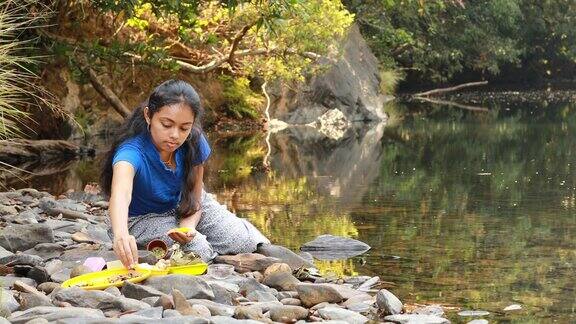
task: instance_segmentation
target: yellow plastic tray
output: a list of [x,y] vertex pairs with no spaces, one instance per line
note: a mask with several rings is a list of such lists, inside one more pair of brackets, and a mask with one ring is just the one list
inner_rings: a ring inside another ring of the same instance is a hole
[[[86,274],[69,279],[62,283],[62,287],[66,288],[78,285],[88,284],[84,286],[79,287],[86,290],[98,290],[105,289],[111,286],[121,287],[125,281],[135,283],[143,281],[151,275],[151,271],[144,269],[133,270],[123,269],[114,269],[112,270],[105,270]],[[136,271],[140,276],[126,280],[122,280],[110,283],[108,279],[113,276],[128,274],[131,271]]]
[[168,269],[170,274],[175,274],[196,275],[200,275],[205,273],[207,269],[208,265],[205,263],[196,263],[196,264],[180,266],[170,267]]
[[167,268],[163,270],[161,270],[155,267],[156,266],[146,265],[148,264],[144,265],[140,264],[138,265],[136,265],[135,268],[136,270],[151,271],[150,277],[151,276],[157,276],[166,275],[169,273],[169,269]]
[[183,233],[187,233],[191,230],[190,229],[189,227],[178,227],[180,228],[175,228],[175,230]]

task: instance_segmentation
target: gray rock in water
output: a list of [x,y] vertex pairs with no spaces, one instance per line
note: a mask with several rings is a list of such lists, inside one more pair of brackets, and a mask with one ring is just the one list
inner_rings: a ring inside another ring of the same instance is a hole
[[278,300],[273,294],[269,292],[258,291],[254,291],[252,292],[246,296],[250,301],[259,302],[263,302],[278,301]]
[[149,308],[151,306],[138,300],[122,297],[118,297],[103,291],[89,291],[74,287],[60,290],[54,294],[53,299],[54,301],[70,303],[72,306],[94,308],[100,309],[104,311],[115,309],[122,311],[136,311]]
[[326,308],[319,309],[318,312],[323,319],[330,320],[344,320],[349,323],[356,324],[362,324],[368,322],[369,320],[368,318],[360,314],[353,311],[341,308],[335,307],[324,307]]
[[393,294],[389,290],[383,289],[377,293],[376,298],[376,302],[380,310],[386,315],[393,315],[402,313],[403,306],[402,302]]
[[479,316],[477,317],[490,315],[490,312],[481,310],[465,310],[467,311],[462,311],[458,312],[458,315],[464,317],[474,317]]
[[305,308],[298,306],[290,306],[286,305],[284,306],[278,306],[270,308],[269,313],[270,318],[274,321],[279,322],[287,323],[296,320],[306,319],[309,315],[309,311]]
[[10,322],[16,324],[22,324],[39,317],[46,319],[50,322],[68,318],[80,318],[103,319],[105,318],[104,313],[98,309],[74,307],[66,307],[64,308],[52,306],[41,306],[22,311],[13,313],[9,319]]
[[262,244],[257,248],[257,252],[263,255],[276,258],[287,264],[294,270],[302,267],[309,268],[314,267],[314,263],[300,256],[289,249],[285,247],[277,245],[271,244]]
[[20,251],[24,251],[34,247],[35,246],[40,243],[54,243],[54,237],[53,230],[47,224],[28,224],[26,225],[11,225],[3,229],[0,235],[0,245],[8,250],[13,252]]
[[394,315],[390,315],[383,318],[387,321],[403,324],[411,324],[415,323],[422,324],[449,324],[450,322],[449,320],[444,318],[432,315],[412,314],[398,314]]
[[214,294],[211,288],[205,280],[197,277],[184,275],[169,275],[165,276],[157,276],[149,278],[145,281],[145,285],[156,289],[166,294],[171,294],[174,288],[180,290],[186,299],[190,299],[194,298],[201,299],[214,299]]
[[320,235],[314,240],[304,244],[301,248],[302,251],[306,251],[312,254],[317,259],[324,260],[346,259],[363,253],[369,250],[370,246],[360,241],[353,239],[344,237],[329,235]]
[[466,323],[468,324],[489,324],[489,321],[485,319],[475,319],[473,320]]
[[342,302],[343,298],[341,294],[333,288],[329,286],[321,284],[300,284],[296,286],[296,290],[300,299],[305,307],[310,307],[323,302],[336,303]]
[[296,285],[300,284],[300,281],[289,272],[275,272],[265,277],[263,283],[268,286],[274,288],[284,291],[291,291],[295,289]]
[[121,292],[125,297],[140,300],[144,298],[151,297],[159,297],[166,294],[152,287],[138,284],[134,284],[126,281],[122,288]]
[[442,317],[444,314],[444,310],[438,305],[429,305],[427,306],[415,309],[412,313],[416,314],[433,315]]

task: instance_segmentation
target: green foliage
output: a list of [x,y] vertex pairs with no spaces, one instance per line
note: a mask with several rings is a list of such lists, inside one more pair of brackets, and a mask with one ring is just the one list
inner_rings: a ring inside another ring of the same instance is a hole
[[[32,72],[38,62],[37,57],[31,57],[26,51],[30,45],[30,41],[21,39],[27,30],[36,28],[45,21],[48,13],[39,1],[29,1],[25,2],[15,1],[6,1],[0,4],[0,139],[4,139],[24,136],[25,132],[20,128],[27,123],[31,123],[29,113],[25,110],[29,107],[47,108],[50,112],[61,113],[52,101],[52,96],[36,84],[37,76]],[[33,7],[36,12],[31,14]],[[33,132],[29,127],[26,131]]]
[[383,94],[390,95],[394,94],[398,83],[402,80],[402,76],[398,70],[384,70],[380,72],[380,89]]
[[368,41],[382,63],[389,68],[396,67],[406,68],[413,79],[430,82],[444,82],[462,74],[471,72],[488,77],[498,76],[504,68],[508,70],[523,68],[520,72],[526,75],[545,76],[560,73],[563,68],[576,66],[576,30],[573,26],[576,15],[576,2],[572,1],[500,0],[458,2],[446,0],[419,1],[415,0],[360,1],[348,0],[346,6],[357,14],[357,18]]
[[[352,22],[353,17],[343,6],[339,0],[315,0],[311,1],[291,0],[215,1],[198,2],[172,1],[128,1],[100,0],[93,3],[96,8],[104,12],[112,12],[125,22],[125,28],[133,28],[141,46],[136,54],[148,59],[156,56],[156,64],[173,60],[170,52],[174,42],[186,48],[192,58],[186,57],[187,61],[198,66],[229,55],[232,43],[237,35],[234,51],[238,53],[234,59],[233,66],[222,65],[248,76],[259,75],[268,80],[279,78],[286,80],[302,80],[304,73],[311,72],[312,56],[317,55],[335,56],[338,52],[338,42]],[[136,46],[129,41],[124,40],[124,52],[115,54],[120,59],[125,52],[133,52],[125,47]]]
[[223,75],[219,77],[223,85],[223,90],[222,95],[225,102],[224,105],[227,113],[233,117],[240,118],[244,118],[246,117],[254,119],[259,116],[259,110],[258,108],[262,106],[263,102],[262,96],[257,94],[250,89],[250,81],[244,77],[240,77],[234,78],[227,75]]

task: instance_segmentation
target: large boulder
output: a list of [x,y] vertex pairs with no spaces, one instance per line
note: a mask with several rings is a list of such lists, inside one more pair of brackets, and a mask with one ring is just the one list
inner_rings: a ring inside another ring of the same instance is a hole
[[334,109],[340,110],[348,121],[382,120],[386,118],[382,108],[385,99],[379,92],[380,87],[379,66],[378,60],[373,54],[360,33],[358,28],[355,24],[350,29],[339,60],[335,62],[326,59],[319,63],[324,66],[326,71],[317,75],[310,77],[304,85],[297,88],[282,86],[270,87],[269,92],[273,103],[270,110],[272,117],[293,124],[306,124],[314,122],[328,111]]

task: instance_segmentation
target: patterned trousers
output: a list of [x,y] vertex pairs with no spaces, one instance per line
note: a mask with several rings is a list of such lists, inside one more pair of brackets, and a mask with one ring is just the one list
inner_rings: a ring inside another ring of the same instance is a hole
[[[255,251],[259,243],[271,243],[266,237],[248,221],[237,216],[227,210],[226,206],[217,202],[213,194],[202,192],[201,206],[202,214],[196,229],[197,233],[192,241],[183,246],[183,251],[192,251],[196,253],[207,263],[218,255],[246,253],[251,253]],[[135,237],[138,248],[145,248],[149,241],[159,239],[171,246],[175,242],[165,234],[170,230],[180,225],[176,210],[171,210],[162,214],[153,213],[140,216],[128,217],[128,231]],[[109,228],[108,234],[112,237],[112,232]]]

